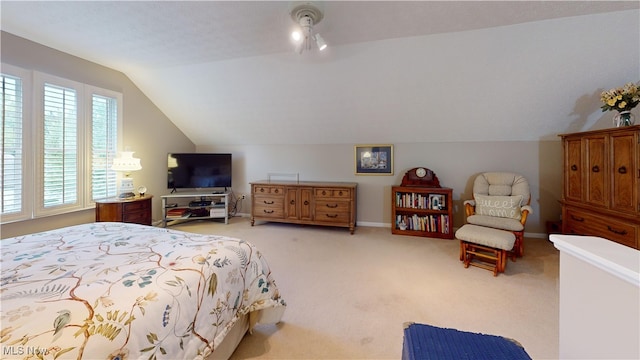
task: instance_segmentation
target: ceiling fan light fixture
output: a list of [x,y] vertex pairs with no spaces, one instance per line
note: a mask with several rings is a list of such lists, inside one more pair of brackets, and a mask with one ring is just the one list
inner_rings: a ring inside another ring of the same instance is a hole
[[318,49],[323,50],[327,47],[326,41],[318,34],[314,34],[313,30],[313,26],[317,24],[323,19],[324,13],[315,3],[306,1],[307,2],[296,2],[291,4],[290,9],[290,15],[292,20],[301,28],[292,34],[292,39],[294,39],[296,46],[295,51],[300,54],[305,50],[311,50],[312,42],[315,41]]
[[316,35],[315,33],[315,39],[319,50],[321,51],[327,48],[327,44],[318,32]]

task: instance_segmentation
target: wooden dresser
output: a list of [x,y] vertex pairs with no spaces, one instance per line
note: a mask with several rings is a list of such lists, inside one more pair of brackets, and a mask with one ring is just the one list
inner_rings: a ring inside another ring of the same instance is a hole
[[136,223],[146,225],[151,225],[152,221],[152,204],[151,200],[153,196],[149,195],[142,197],[137,196],[130,199],[122,199],[114,198],[96,201],[96,222],[115,222]]
[[287,182],[259,181],[251,183],[251,225],[253,226],[256,220],[327,226],[348,227],[352,235],[356,227],[357,191],[357,184],[342,182]]
[[563,196],[562,201],[563,233],[597,236],[605,238],[636,249],[640,246],[640,126],[624,127],[567,134],[562,134],[564,153]]

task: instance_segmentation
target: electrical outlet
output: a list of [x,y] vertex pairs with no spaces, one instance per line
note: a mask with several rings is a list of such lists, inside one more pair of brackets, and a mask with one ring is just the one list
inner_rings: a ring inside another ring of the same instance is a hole
[[241,200],[244,200],[246,197],[243,193],[240,197]]

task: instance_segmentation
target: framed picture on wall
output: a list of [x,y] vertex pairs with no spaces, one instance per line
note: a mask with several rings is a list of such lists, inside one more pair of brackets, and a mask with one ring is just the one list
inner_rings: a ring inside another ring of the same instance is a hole
[[393,145],[355,145],[355,175],[393,175]]

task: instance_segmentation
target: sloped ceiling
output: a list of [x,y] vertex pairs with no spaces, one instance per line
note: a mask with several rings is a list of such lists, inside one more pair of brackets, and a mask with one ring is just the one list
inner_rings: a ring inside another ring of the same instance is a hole
[[[584,123],[596,115],[581,113],[578,119],[570,116],[580,98],[587,97],[584,113],[597,106],[597,92],[610,85],[596,76],[592,83],[555,84],[555,80],[575,79],[573,64],[558,70],[558,63],[593,57],[592,43],[572,44],[585,30],[594,32],[593,41],[599,41],[607,29],[593,27],[610,20],[597,15],[620,14],[637,31],[639,2],[551,1],[512,1],[494,2],[472,1],[337,1],[317,2],[325,11],[325,18],[315,28],[331,46],[321,53],[316,50],[298,56],[287,38],[294,24],[287,13],[291,2],[272,1],[84,2],[25,2],[1,1],[2,30],[121,71],[128,75],[196,145],[385,142],[420,141],[533,140],[566,130],[544,112],[528,115],[542,118],[515,127],[513,115],[506,112],[555,101],[556,95],[540,96],[558,89],[576,92],[567,109],[558,115],[559,104],[546,104],[556,116]],[[610,81],[638,81],[638,32],[626,35],[619,41],[636,40],[630,59],[621,60],[619,71],[601,75]],[[490,105],[490,100],[508,93],[521,93],[504,101],[517,104]],[[548,57],[559,44],[557,63]],[[579,17],[593,19],[594,24],[573,20]],[[591,63],[580,71],[588,71],[596,66]]]

